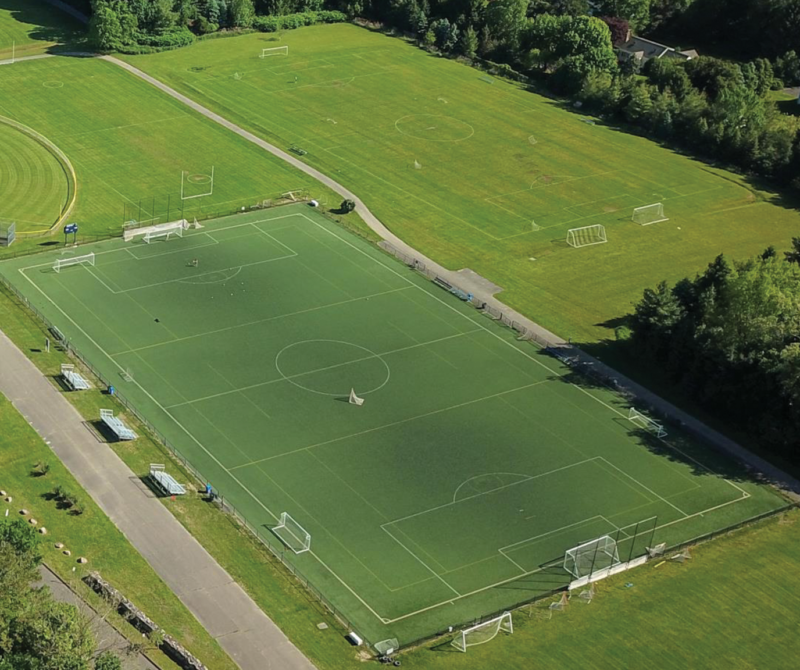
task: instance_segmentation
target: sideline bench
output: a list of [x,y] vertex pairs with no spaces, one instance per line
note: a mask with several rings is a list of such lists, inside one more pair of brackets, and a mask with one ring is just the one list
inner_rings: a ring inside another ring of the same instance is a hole
[[70,364],[61,364],[61,373],[62,377],[69,388],[74,391],[86,390],[90,389],[90,384],[82,375],[74,370],[74,365]]
[[119,440],[132,440],[137,438],[135,432],[126,426],[121,419],[113,416],[113,410],[101,409],[100,412],[102,422],[116,435]]
[[164,464],[150,464],[150,478],[157,487],[167,495],[182,495],[186,493],[185,487],[180,484],[170,475],[166,472]]

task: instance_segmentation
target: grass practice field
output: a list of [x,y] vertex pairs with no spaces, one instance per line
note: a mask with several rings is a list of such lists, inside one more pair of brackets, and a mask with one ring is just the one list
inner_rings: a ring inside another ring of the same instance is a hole
[[6,124],[0,120],[0,154],[4,160],[0,172],[0,222],[15,222],[21,231],[47,231],[56,222],[67,203],[70,196],[68,173],[55,155],[34,138],[19,129]]
[[[311,189],[324,194],[323,186],[230,132],[205,119],[120,68],[100,60],[60,57],[18,63],[0,68],[0,114],[38,131],[66,154],[77,173],[77,203],[69,220],[79,223],[81,235],[119,234],[124,220],[145,220],[158,216],[163,221],[204,215],[222,210],[227,213],[294,189]],[[17,233],[34,233],[52,224],[58,214],[50,203],[61,202],[65,181],[53,178],[56,168],[46,151],[16,131],[0,125],[0,218],[8,217],[17,221]],[[5,252],[15,253],[26,245],[45,243],[56,238],[19,240]],[[213,196],[189,197],[209,192],[212,165],[214,169]],[[181,201],[181,172],[186,200]]]
[[78,33],[84,29],[77,20],[46,2],[31,0],[0,0],[0,61],[43,53],[55,46],[75,38]]
[[[397,235],[454,270],[468,266],[503,287],[502,299],[564,337],[588,341],[611,334],[602,324],[626,314],[644,287],[698,273],[721,251],[739,259],[763,250],[768,244],[787,249],[800,224],[800,214],[777,196],[752,189],[744,179],[677,154],[612,127],[592,123],[575,110],[458,63],[428,54],[406,42],[350,25],[330,25],[287,31],[280,38],[256,34],[230,39],[205,41],[183,50],[126,58],[133,64],[285,149],[294,144],[308,152],[303,159],[353,189]],[[604,224],[609,243],[575,250],[566,244],[568,228]],[[669,221],[645,227],[631,222],[632,208],[662,201]],[[262,50],[279,44],[288,46],[288,54],[259,58]]]
[[[560,563],[567,548],[607,533],[619,535],[621,557],[640,554],[649,542],[679,542],[780,506],[783,499],[719,457],[676,434],[659,441],[627,420],[627,405],[612,393],[586,385],[553,359],[359,239],[339,229],[304,205],[224,218],[168,241],[114,241],[0,263],[0,270],[111,381],[272,544],[284,547],[273,529],[281,512],[287,512],[311,534],[311,551],[296,555],[287,550],[290,560],[372,642],[395,636],[403,643],[527,599],[569,580]],[[96,264],[52,269],[54,258],[94,252]],[[636,523],[657,517],[641,527],[657,529],[632,539]],[[346,402],[351,389],[366,400],[361,408]]]

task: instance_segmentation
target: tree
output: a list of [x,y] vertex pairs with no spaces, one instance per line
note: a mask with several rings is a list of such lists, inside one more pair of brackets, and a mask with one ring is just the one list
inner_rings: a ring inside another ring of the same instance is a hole
[[231,26],[245,28],[251,27],[255,18],[255,12],[253,0],[231,0],[229,9]]
[[[615,47],[625,42],[629,39],[631,33],[629,23],[624,19],[616,17],[601,17],[601,19],[609,28],[612,44]],[[659,61],[662,59],[653,59]]]
[[94,670],[122,670],[123,667],[120,658],[111,652],[103,652],[95,661]]
[[21,554],[28,554],[34,561],[37,565],[42,559],[38,552],[40,542],[40,538],[34,527],[26,523],[21,519],[6,519],[0,520],[0,545],[8,545]]
[[601,6],[602,12],[607,15],[627,20],[633,29],[637,30],[641,30],[646,27],[649,21],[650,7],[650,0],[604,0]]
[[431,23],[430,28],[435,36],[435,43],[438,48],[444,51],[451,51],[456,44],[458,39],[458,29],[457,25],[451,24],[447,18],[441,18]]
[[519,49],[519,41],[520,33],[526,24],[527,0],[496,0],[488,6],[486,13],[486,25],[494,39],[507,49],[509,54],[516,54]]
[[471,24],[469,25],[466,30],[462,33],[459,45],[461,54],[470,59],[473,59],[476,55],[479,46],[477,34]]
[[96,0],[90,21],[89,28],[89,36],[91,41],[96,47],[102,51],[111,51],[116,49],[122,45],[122,38],[123,34],[122,27],[118,14],[114,10],[105,0]]
[[345,214],[349,213],[355,210],[357,204],[351,199],[345,199],[341,204],[340,211]]
[[792,237],[792,250],[784,253],[786,261],[796,264],[800,265],[800,237]]
[[641,301],[636,304],[634,313],[631,321],[632,339],[637,345],[646,350],[656,358],[662,357],[668,349],[670,340],[676,327],[684,315],[682,308],[675,295],[668,285],[666,281],[662,281],[655,289],[645,288]]
[[794,50],[790,50],[782,56],[777,58],[774,67],[775,74],[782,79],[784,84],[788,86],[793,86],[800,85],[800,57]]

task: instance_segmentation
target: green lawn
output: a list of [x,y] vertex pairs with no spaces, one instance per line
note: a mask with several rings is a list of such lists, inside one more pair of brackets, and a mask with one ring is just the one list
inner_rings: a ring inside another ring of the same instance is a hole
[[78,21],[59,9],[55,8],[46,2],[38,0],[0,0],[0,61],[9,59],[45,53],[57,45],[65,43],[78,37],[86,28]]
[[[43,537],[42,547],[45,562],[98,610],[104,613],[108,607],[79,580],[90,571],[97,571],[203,661],[209,668],[232,669],[237,667],[105,515],[7,399],[0,394],[0,488],[13,498],[11,505],[0,499],[0,514],[26,509],[49,533]],[[77,517],[58,507],[58,503],[49,496],[58,485],[74,493],[85,511]],[[141,642],[140,634],[128,623],[112,613],[111,618],[119,630],[134,642]],[[150,655],[165,669],[178,667],[160,652],[153,650]],[[33,476],[32,471],[39,462],[49,464],[49,472],[43,476]],[[73,553],[68,557],[53,546],[58,541]],[[76,563],[79,556],[89,558],[86,566]]]
[[[304,189],[336,206],[340,202],[315,181],[243,139],[190,111],[188,108],[113,65],[100,60],[62,57],[19,63],[0,70],[0,114],[24,124],[49,139],[65,153],[77,172],[77,204],[68,220],[78,222],[83,240],[95,235],[120,235],[124,221],[168,220],[202,218],[220,212],[228,213],[272,199],[289,190]],[[65,187],[65,181],[50,178],[52,166],[35,167],[43,152],[30,153],[26,164],[13,143],[0,142],[0,159],[13,173],[25,176],[32,189],[39,188],[39,200],[17,183],[0,179],[0,193],[13,192],[14,198],[2,198],[0,217],[16,218],[18,234],[35,232],[54,223],[53,208],[44,205],[57,200]],[[58,234],[45,238],[20,239],[4,253],[16,253],[33,247],[46,248],[64,239]],[[190,198],[211,191],[210,176],[214,169],[213,195]],[[1,139],[19,132],[0,128]],[[186,199],[181,199],[182,172],[186,174],[183,194]],[[31,201],[25,208],[24,196]]]
[[[393,231],[409,243],[453,269],[469,267],[505,288],[500,298],[561,335],[585,342],[610,334],[602,324],[626,314],[645,286],[696,273],[721,251],[741,258],[771,245],[787,248],[800,223],[800,214],[776,194],[759,191],[742,178],[698,162],[613,127],[586,123],[582,115],[560,103],[526,91],[524,86],[486,77],[475,69],[422,51],[402,41],[350,25],[313,26],[283,34],[280,43],[289,46],[288,56],[259,57],[262,48],[277,45],[276,37],[257,34],[199,43],[189,48],[153,55],[128,57],[129,61],[228,118],[286,149],[294,144],[308,152],[303,159],[353,189]],[[566,244],[568,228],[604,224],[609,243],[575,250]],[[670,221],[644,227],[631,222],[632,208],[662,201]]]
[[[488,612],[505,608],[566,583],[569,575],[557,565],[567,548],[608,533],[618,538],[621,558],[641,555],[653,542],[679,542],[780,506],[783,500],[723,460],[679,435],[660,441],[628,421],[625,402],[602,389],[588,389],[565,368],[361,240],[343,232],[304,204],[221,219],[169,241],[105,242],[68,253],[94,253],[94,264],[51,270],[61,251],[2,262],[0,272],[17,286],[255,527],[373,642],[395,636],[405,643]],[[311,551],[294,555],[298,539],[273,529],[284,510],[312,535]],[[361,409],[345,402],[352,388],[367,401]]]

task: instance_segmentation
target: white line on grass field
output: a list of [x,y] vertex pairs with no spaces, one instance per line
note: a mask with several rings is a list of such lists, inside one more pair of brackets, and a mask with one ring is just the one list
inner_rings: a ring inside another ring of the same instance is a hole
[[[518,580],[524,575],[519,575],[482,587],[471,592],[459,595],[455,598],[436,603],[393,619],[383,617],[343,579],[314,551],[308,552],[323,568],[371,613],[382,623],[389,624],[421,614],[457,600],[490,590]],[[276,522],[279,518],[240,480],[233,473],[234,468],[228,468],[210,451],[172,414],[146,389],[137,381],[132,382],[159,408],[170,417],[177,427],[192,441],[260,507]],[[372,256],[339,235],[302,214],[301,215],[325,233],[338,240],[387,270],[408,284],[475,325],[477,321],[402,275],[393,267],[386,264],[383,260]],[[125,369],[68,314],[53,300],[28,276],[20,270],[23,277],[68,321],[122,373]],[[498,335],[481,324],[480,328],[552,374],[559,373]],[[627,419],[626,415],[591,394],[576,384],[570,384],[620,417]],[[737,486],[743,494],[742,498],[718,505],[702,512],[698,512],[690,516],[697,516],[746,499],[749,495]],[[495,395],[501,395],[533,386],[543,382],[537,382],[532,384]],[[337,438],[308,448],[338,441],[343,438]],[[530,575],[541,571],[546,568],[539,568],[525,574]],[[692,459],[691,460],[707,470],[713,472],[707,467]],[[686,517],[664,525],[671,525],[690,517]],[[462,405],[467,405],[486,399],[482,398],[477,401],[470,401]],[[349,437],[353,437],[373,431],[369,430]],[[428,414],[435,414],[446,410],[438,410]],[[665,442],[669,447],[673,446]]]
[[429,571],[446,586],[458,596],[462,595],[446,581],[441,577],[442,576],[429,566],[418,556],[386,528],[384,524],[380,527],[401,547],[406,551]]

